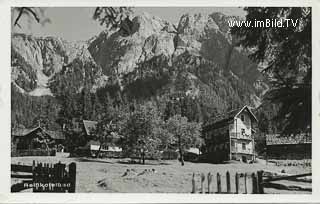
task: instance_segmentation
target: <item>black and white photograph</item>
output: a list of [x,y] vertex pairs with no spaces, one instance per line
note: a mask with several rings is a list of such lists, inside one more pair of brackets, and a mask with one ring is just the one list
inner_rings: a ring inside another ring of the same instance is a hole
[[159,193],[196,194],[200,196],[208,194],[313,194],[312,169],[312,67],[312,7],[252,7],[248,6],[220,7],[209,6],[193,7],[178,7],[104,6],[72,7],[11,7],[10,78],[11,89],[10,152],[11,156],[10,179],[10,192],[14,194],[23,193]]

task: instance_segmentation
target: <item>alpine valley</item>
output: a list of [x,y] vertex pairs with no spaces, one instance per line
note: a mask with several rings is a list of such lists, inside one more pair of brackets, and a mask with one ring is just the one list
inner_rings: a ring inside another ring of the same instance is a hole
[[[266,83],[256,64],[249,60],[247,51],[235,45],[235,41],[229,32],[228,19],[235,18],[219,13],[213,13],[209,16],[200,14],[192,15],[186,14],[181,17],[177,26],[157,17],[144,13],[133,18],[130,25],[130,34],[120,29],[116,31],[106,30],[94,37],[83,42],[69,42],[63,39],[55,37],[35,37],[24,34],[12,34],[11,62],[12,72],[11,80],[12,92],[12,126],[22,125],[28,128],[35,126],[40,118],[51,129],[59,128],[61,124],[59,120],[59,111],[62,105],[68,105],[82,101],[79,110],[73,110],[84,119],[96,120],[96,115],[99,110],[97,102],[102,103],[108,100],[118,104],[139,103],[150,101],[157,102],[164,112],[167,108],[180,109],[185,108],[184,114],[192,121],[203,121],[212,115],[219,114],[244,105],[248,105],[254,108],[260,105],[262,96],[268,88]],[[175,106],[170,106],[172,99],[185,101]]]

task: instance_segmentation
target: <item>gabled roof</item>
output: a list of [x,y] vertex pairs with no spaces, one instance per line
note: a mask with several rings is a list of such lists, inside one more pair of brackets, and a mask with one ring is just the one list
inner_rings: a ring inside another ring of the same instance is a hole
[[224,114],[219,115],[211,118],[204,124],[205,126],[212,125],[219,123],[222,123],[229,122],[239,115],[242,111],[247,110],[250,114],[251,118],[256,121],[258,121],[257,120],[256,116],[252,113],[251,109],[247,106],[243,106],[242,108],[238,108],[230,111]]
[[12,130],[11,135],[16,136],[20,136],[18,137],[23,136],[25,136],[35,131],[40,128],[40,129],[42,128],[38,126],[38,127],[33,128],[29,129],[23,128],[17,128]]
[[84,127],[87,135],[91,135],[93,129],[94,130],[96,127],[98,122],[97,121],[83,120]]
[[256,117],[251,110],[252,109],[247,106],[245,106],[234,116],[236,117],[244,110],[246,109],[250,114],[250,115],[252,118],[253,119],[257,122],[258,121]]
[[26,136],[38,130],[43,132],[53,139],[65,139],[65,138],[64,134],[60,131],[54,131],[46,130],[39,126],[36,127],[31,129],[21,128],[13,129],[11,134],[13,135],[11,136],[22,137]]
[[53,131],[45,130],[44,132],[48,134],[50,136],[52,137],[50,138],[57,139],[65,139],[65,138],[64,134],[60,131]]

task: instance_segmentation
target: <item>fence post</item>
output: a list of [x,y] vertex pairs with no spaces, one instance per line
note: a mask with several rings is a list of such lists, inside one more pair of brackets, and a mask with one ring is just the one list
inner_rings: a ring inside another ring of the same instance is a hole
[[[33,183],[36,183],[38,178],[37,174],[38,168],[38,162],[37,165],[34,159],[33,161],[33,173],[32,171],[33,177]],[[33,192],[37,192],[37,186],[34,185],[32,189]]]
[[[44,171],[43,166],[41,161],[38,166],[39,166],[39,172],[38,170],[39,175],[38,173],[39,180],[37,180],[41,183],[43,183],[44,179],[44,174],[43,169]],[[44,191],[44,187],[40,187],[40,192],[43,192]]]
[[255,173],[252,173],[252,192],[253,194],[257,194],[258,190],[257,192],[257,179]]
[[236,194],[240,193],[239,192],[239,176],[237,172],[236,172],[235,176],[235,180]]
[[210,190],[212,179],[212,175],[209,171],[207,178],[208,176],[208,194],[210,194],[211,188]]
[[217,173],[217,193],[221,193],[221,179],[220,181],[221,177],[220,179],[220,175],[221,174]]
[[263,179],[263,171],[259,171],[257,172],[258,180],[257,178],[258,186],[258,193],[263,194],[264,194]]
[[231,192],[230,181],[230,174],[228,170],[226,173],[227,190],[227,193],[230,193]]
[[201,173],[201,193],[205,193],[204,190],[205,192],[204,188],[204,185],[205,177],[204,173]]
[[[47,183],[49,179],[48,178],[47,171],[47,167],[46,169],[47,165],[46,163],[43,163],[43,179],[44,183]],[[45,186],[43,189],[44,192],[47,192],[48,191],[48,187]]]
[[190,193],[196,193],[195,182],[195,173],[193,173],[192,178],[192,192]]
[[[58,183],[62,183],[62,177],[63,179],[62,171],[63,169],[61,168],[63,168],[61,163],[60,160],[57,164],[56,162],[56,180]],[[63,192],[63,190],[62,186],[58,186],[55,190],[55,192]]]
[[71,184],[71,185],[68,192],[73,193],[75,193],[76,185],[76,164],[77,163],[73,162],[69,165],[69,177]]
[[247,173],[245,173],[244,176],[244,182],[245,194],[247,194]]

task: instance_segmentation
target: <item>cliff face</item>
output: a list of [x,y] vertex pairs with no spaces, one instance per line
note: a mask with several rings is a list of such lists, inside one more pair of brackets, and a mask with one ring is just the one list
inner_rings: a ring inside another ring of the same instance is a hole
[[53,95],[49,87],[49,81],[63,70],[63,67],[73,63],[76,59],[84,61],[92,61],[91,56],[87,49],[87,44],[81,42],[75,43],[71,43],[59,38],[54,37],[34,38],[34,37],[22,34],[14,34],[12,38],[12,57],[11,61],[12,67],[12,83],[22,91],[34,96]]
[[180,92],[198,99],[199,106],[205,106],[221,113],[229,108],[243,104],[254,106],[259,104],[260,96],[267,88],[261,79],[257,66],[248,59],[247,54],[244,50],[234,45],[234,40],[230,34],[227,21],[231,18],[220,13],[214,13],[208,16],[199,14],[195,15],[184,14],[177,26],[159,18],[146,14],[134,17],[132,21],[131,34],[126,36],[120,31],[116,32],[107,30],[101,33],[96,37],[85,42],[70,43],[62,39],[53,37],[37,38],[20,34],[14,34],[12,38],[12,84],[20,92],[28,95],[37,96],[50,95],[54,96],[63,89],[71,89],[77,92],[89,84],[90,89],[93,93],[98,89],[107,86],[117,84],[123,92],[133,98],[140,97],[148,101],[148,97]]
[[[178,69],[191,75],[193,80],[197,80],[209,86],[213,86],[202,80],[209,77],[212,70],[216,72],[212,75],[210,80],[214,80],[225,79],[227,84],[230,77],[235,79],[247,86],[252,88],[250,99],[256,106],[259,102],[258,95],[261,90],[255,89],[256,82],[261,76],[256,65],[249,60],[245,51],[234,46],[233,39],[229,32],[228,21],[232,17],[228,17],[220,13],[215,13],[209,16],[199,14],[195,15],[183,15],[180,20],[179,24],[175,26],[161,19],[146,14],[133,18],[132,34],[128,36],[122,36],[121,32],[110,33],[106,32],[101,33],[89,46],[89,50],[96,63],[101,66],[103,73],[111,77],[117,81],[123,89],[127,86],[126,82],[134,80],[140,77],[144,74],[152,72],[174,72],[176,75]],[[130,80],[125,79],[130,74]],[[178,87],[171,87],[172,90]],[[171,80],[175,81],[175,77]]]

